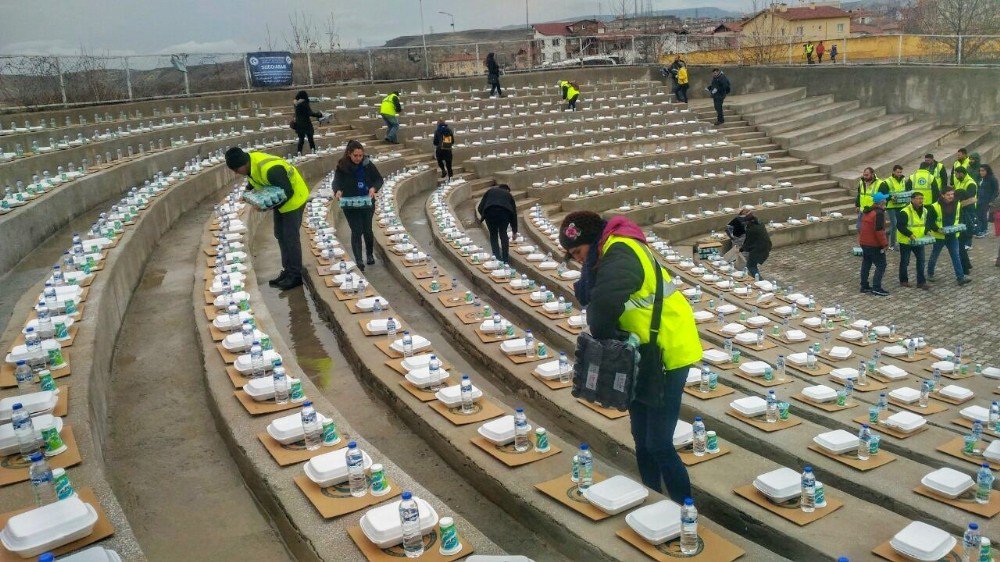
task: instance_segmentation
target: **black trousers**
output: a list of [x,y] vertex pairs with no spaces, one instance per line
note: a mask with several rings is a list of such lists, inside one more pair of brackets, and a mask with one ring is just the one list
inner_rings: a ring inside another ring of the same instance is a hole
[[295,280],[302,279],[302,257],[300,239],[300,228],[305,207],[303,205],[297,209],[282,213],[275,209],[273,214],[274,236],[277,240],[281,257],[282,269],[288,278]]
[[[372,222],[374,214],[374,206],[369,207],[347,208],[343,209],[351,231],[351,246],[355,261],[360,266],[365,263],[364,256],[373,257],[374,253],[374,239],[372,227]],[[365,254],[362,250],[362,239],[364,242],[364,249],[368,252]]]
[[314,139],[314,130],[311,125],[308,129],[296,129],[298,138],[297,147],[297,152],[301,153],[303,149],[305,139],[308,138],[310,149],[315,153],[316,147]]
[[652,406],[634,400],[629,408],[632,434],[635,442],[638,468],[644,485],[661,493],[665,484],[669,498],[680,504],[686,498],[691,496],[691,486],[688,473],[673,444],[673,434],[679,418],[683,391],[689,367],[684,367],[667,371],[660,375],[666,378],[666,387],[664,391],[664,405]]
[[502,96],[502,91],[499,79],[499,76],[490,76],[489,81],[491,88],[490,95]]
[[715,110],[717,114],[717,123],[724,123],[723,104],[724,97],[713,97],[713,101]]
[[675,95],[677,102],[688,103],[687,92],[689,88],[689,84],[675,84],[671,92]]
[[516,218],[511,216],[511,213],[505,209],[497,207],[490,207],[484,210],[484,218],[489,234],[492,253],[497,260],[506,263],[509,261],[509,245],[508,228]]
[[[860,288],[865,290],[876,289],[883,290],[882,282],[887,266],[886,256],[883,249],[878,247],[862,246],[862,262],[860,274]],[[874,277],[869,283],[869,275],[873,266],[875,267]]]
[[435,156],[439,167],[442,173],[443,178],[445,174],[450,178],[453,174],[452,166],[453,158],[453,151],[449,149],[443,149],[437,148],[435,151]]

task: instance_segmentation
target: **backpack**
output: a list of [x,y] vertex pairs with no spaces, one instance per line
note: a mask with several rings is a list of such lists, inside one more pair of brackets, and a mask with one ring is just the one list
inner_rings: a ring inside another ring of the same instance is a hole
[[452,129],[448,128],[442,132],[440,148],[444,150],[451,150],[454,142],[453,134]]

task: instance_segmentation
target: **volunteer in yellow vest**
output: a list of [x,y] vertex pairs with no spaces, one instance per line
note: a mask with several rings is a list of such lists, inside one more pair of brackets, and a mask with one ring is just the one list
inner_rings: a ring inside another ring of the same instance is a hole
[[[925,154],[923,162],[927,164],[927,168],[935,178],[938,190],[949,184],[949,177],[947,169],[942,163],[937,161],[932,153]],[[934,201],[938,195],[936,192]]]
[[580,94],[579,86],[572,82],[563,80],[558,83],[561,90],[563,98],[568,102],[567,109],[575,111],[577,109],[576,105]]
[[[575,286],[575,293],[581,305],[586,307],[590,333],[596,339],[626,339],[629,333],[634,334],[640,343],[649,343],[656,288],[656,262],[641,230],[635,223],[621,216],[606,221],[593,211],[577,211],[566,216],[560,228],[559,241],[572,259],[582,264],[581,277]],[[691,307],[684,296],[675,290],[667,271],[661,267],[663,290],[662,307],[657,344],[659,357],[641,362],[637,379],[635,395],[629,409],[632,434],[635,440],[638,466],[644,485],[659,492],[665,487],[670,498],[679,503],[691,494],[689,476],[673,445],[672,438],[678,420],[682,394],[689,370],[703,355]]]
[[805,55],[807,59],[807,64],[813,64],[813,55],[815,48],[811,41],[810,41],[803,45]]
[[960,167],[968,171],[972,162],[967,150],[966,148],[960,148],[956,153],[950,176],[950,182],[954,187],[955,177],[955,170]]
[[913,194],[910,203],[898,213],[896,237],[900,252],[899,275],[900,286],[911,287],[908,275],[909,262],[911,253],[916,256],[916,272],[917,288],[928,289],[925,276],[925,249],[923,245],[913,244],[914,240],[925,236],[927,223],[928,211],[923,205],[924,197],[922,193],[918,192]]
[[956,200],[956,191],[951,187],[946,187],[939,196],[939,200],[928,207],[927,228],[935,239],[932,252],[927,264],[927,281],[936,282],[934,274],[937,261],[942,249],[947,248],[957,280],[959,285],[964,285],[972,281],[965,274],[961,261],[959,249],[959,236],[957,232],[948,233],[944,232],[944,227],[954,227],[960,225],[961,202]]
[[975,180],[967,173],[967,169],[957,165],[954,170],[953,188],[955,189],[955,197],[962,205],[960,220],[967,228],[959,234],[959,252],[965,275],[970,275],[972,267],[968,251],[972,246],[973,233],[977,227],[977,198],[978,186]]
[[248,153],[237,147],[232,147],[225,152],[226,166],[237,174],[248,177],[247,190],[274,186],[282,188],[287,198],[285,202],[274,209],[273,217],[274,225],[274,235],[278,242],[281,258],[282,271],[278,277],[269,281],[270,285],[285,290],[300,286],[302,282],[302,259],[299,233],[305,205],[309,196],[309,187],[297,169],[282,158],[265,153],[256,151]]
[[942,186],[940,176],[935,175],[931,166],[925,160],[919,167],[907,180],[906,186],[909,191],[922,194],[925,201],[933,201],[937,198]]
[[888,188],[883,186],[881,181],[877,176],[874,169],[870,167],[866,167],[863,171],[858,183],[855,205],[857,215],[857,228],[860,229],[861,216],[864,209],[872,207],[874,194],[882,189],[887,193]]
[[384,140],[393,144],[398,144],[397,134],[399,127],[398,114],[403,110],[399,98],[399,90],[394,90],[383,99],[380,106],[380,113],[387,126],[387,132]]
[[897,164],[893,166],[892,174],[882,182],[882,187],[879,191],[887,194],[889,198],[886,208],[886,216],[888,220],[887,236],[890,244],[890,249],[896,250],[896,241],[895,237],[896,227],[896,222],[898,211],[910,202],[908,196],[900,195],[907,191],[906,184],[906,179],[904,175],[902,166]]

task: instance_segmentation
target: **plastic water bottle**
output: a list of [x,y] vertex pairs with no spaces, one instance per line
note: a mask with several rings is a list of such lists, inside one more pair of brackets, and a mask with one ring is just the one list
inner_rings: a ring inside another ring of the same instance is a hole
[[963,536],[963,541],[962,562],[978,562],[980,556],[981,540],[981,536],[978,524],[973,522],[969,524]]
[[41,350],[41,341],[37,333],[33,327],[28,327],[25,332],[25,345],[28,353],[36,352]]
[[699,391],[703,393],[708,393],[711,391],[710,384],[710,377],[711,379],[710,371],[706,368],[700,370]]
[[983,430],[983,423],[979,420],[974,420],[972,424],[971,436],[975,439],[976,443],[982,440]]
[[863,424],[859,432],[859,441],[857,451],[857,456],[859,460],[865,461],[870,458],[870,445],[869,443],[871,434],[870,429],[868,424]]
[[518,452],[526,452],[530,447],[530,443],[528,435],[528,425],[526,416],[523,408],[516,408],[514,416],[514,427],[515,431],[514,438],[514,449]]
[[432,354],[430,357],[428,364],[428,370],[429,378],[436,383],[440,380],[440,371],[441,363],[437,356]]
[[463,414],[469,414],[473,413],[473,387],[470,379],[468,375],[463,375],[460,384],[461,410]]
[[695,286],[693,298],[693,302],[699,302],[702,300],[703,292],[701,287],[700,284]]
[[317,450],[321,446],[322,438],[322,426],[319,420],[318,415],[313,406],[311,401],[306,401],[303,405],[301,412],[301,416],[303,428],[305,445],[307,450]]
[[698,513],[692,498],[686,498],[681,509],[681,530],[680,545],[681,553],[685,555],[693,555],[697,553],[699,540],[698,533]]
[[394,341],[396,336],[397,330],[397,325],[393,317],[389,316],[387,320],[386,325],[386,330],[387,338],[390,344]]
[[15,369],[15,378],[17,383],[18,389],[22,394],[25,393],[34,391],[34,375],[30,367],[27,365],[25,360],[18,360]]
[[420,526],[420,517],[418,505],[411,492],[407,490],[403,492],[399,507],[400,520],[401,524],[404,554],[409,558],[418,558],[424,553],[422,532]]
[[525,338],[525,354],[527,358],[534,358],[536,354],[536,343],[533,335],[531,330],[526,330],[524,340]]
[[240,321],[239,308],[234,300],[230,300],[227,309],[228,324],[230,327],[230,329],[235,329],[236,326],[240,326]]
[[264,376],[266,372],[263,350],[261,346],[260,341],[255,339],[252,344],[250,350],[251,373],[251,377],[255,378]]
[[57,294],[55,289],[50,282],[46,282],[44,286],[43,292],[44,304],[51,309],[55,309],[58,305]]
[[924,381],[921,386],[921,390],[920,395],[918,401],[918,406],[921,408],[926,408],[928,404],[929,395],[931,390],[931,385],[930,381]]
[[[558,363],[559,373],[559,378],[560,382],[565,383],[570,381],[572,377],[572,373],[567,356],[565,352],[560,352]],[[997,405],[995,401],[993,405]]]
[[778,381],[783,381],[786,377],[786,372],[785,355],[778,355],[777,360],[775,365],[776,377]]
[[766,423],[776,423],[778,420],[778,402],[776,398],[775,391],[772,390],[768,392],[766,403],[767,401],[766,412]]
[[815,369],[817,361],[816,354],[811,346],[807,351],[807,368],[811,370]]
[[404,357],[411,357],[413,354],[413,341],[409,331],[404,330],[402,338],[403,350]]
[[40,443],[29,412],[25,409],[21,403],[14,403],[12,409],[12,416],[11,421],[16,438],[19,445],[20,453],[25,461],[28,461],[34,453],[40,451]]
[[351,496],[362,497],[366,495],[368,490],[368,485],[363,464],[363,453],[358,447],[355,441],[348,442],[348,449],[346,453],[346,461],[348,472],[348,477]]
[[914,339],[912,337],[907,340],[906,348],[907,346],[907,357],[912,360],[915,356],[916,346]]
[[803,512],[807,513],[811,513],[815,511],[815,486],[816,480],[811,466],[806,466],[801,477],[801,489],[800,506]]
[[56,501],[56,496],[52,472],[42,452],[37,451],[30,456],[29,478],[35,502],[37,506],[42,506]]
[[375,298],[373,306],[373,314],[375,319],[380,319],[382,315],[383,311],[382,303],[380,298]]
[[593,483],[593,459],[592,454],[587,443],[582,443],[577,454],[579,465],[579,474],[578,489],[582,491],[588,489]]
[[288,403],[289,397],[289,388],[288,379],[285,370],[280,361],[276,361],[272,371],[273,384],[274,390],[274,399],[276,404],[284,404]]
[[938,368],[934,368],[932,372],[932,390],[936,390],[941,388],[941,384],[942,374],[941,370]]
[[989,417],[989,426],[993,432],[1000,433],[1000,401],[994,400],[990,406]]
[[46,306],[41,306],[37,308],[37,325],[36,332],[41,340],[49,339],[53,337],[55,332],[54,327],[50,313],[50,309]]
[[706,455],[707,439],[707,434],[705,425],[701,417],[699,416],[694,418],[693,429],[693,449],[694,455],[699,457]]
[[989,503],[989,500],[992,486],[995,478],[990,469],[989,463],[983,463],[980,468],[977,474],[976,499],[976,503],[983,504]]

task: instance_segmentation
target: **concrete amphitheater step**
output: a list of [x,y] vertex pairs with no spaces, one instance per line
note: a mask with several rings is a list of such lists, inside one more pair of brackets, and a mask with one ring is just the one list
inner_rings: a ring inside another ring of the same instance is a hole
[[828,135],[816,141],[795,146],[789,149],[790,155],[812,161],[823,161],[824,156],[829,155],[829,162],[838,151],[849,149],[854,145],[874,137],[891,131],[911,121],[913,117],[908,114],[892,114],[870,119],[863,123],[833,135]]
[[760,128],[773,138],[777,134],[793,131],[797,131],[809,126],[826,122],[830,119],[835,118],[860,107],[860,102],[856,100],[830,103],[797,114],[784,116],[778,120],[761,124]]
[[878,157],[890,152],[903,155],[911,155],[922,154],[928,147],[935,146],[942,137],[954,130],[954,128],[938,126],[935,122],[927,120],[914,120],[888,130],[874,132],[871,136],[840,151],[818,155],[813,161],[824,169],[836,174],[842,171],[869,164]]
[[794,147],[821,139],[836,133],[867,122],[872,119],[885,115],[886,110],[883,106],[859,108],[849,111],[841,115],[818,122],[803,128],[785,132],[773,134],[772,138],[779,144],[787,148]]
[[760,127],[764,124],[773,123],[788,118],[796,117],[823,108],[834,103],[834,97],[830,94],[811,96],[792,102],[784,103],[779,106],[752,112],[743,111],[740,115],[752,125]]

